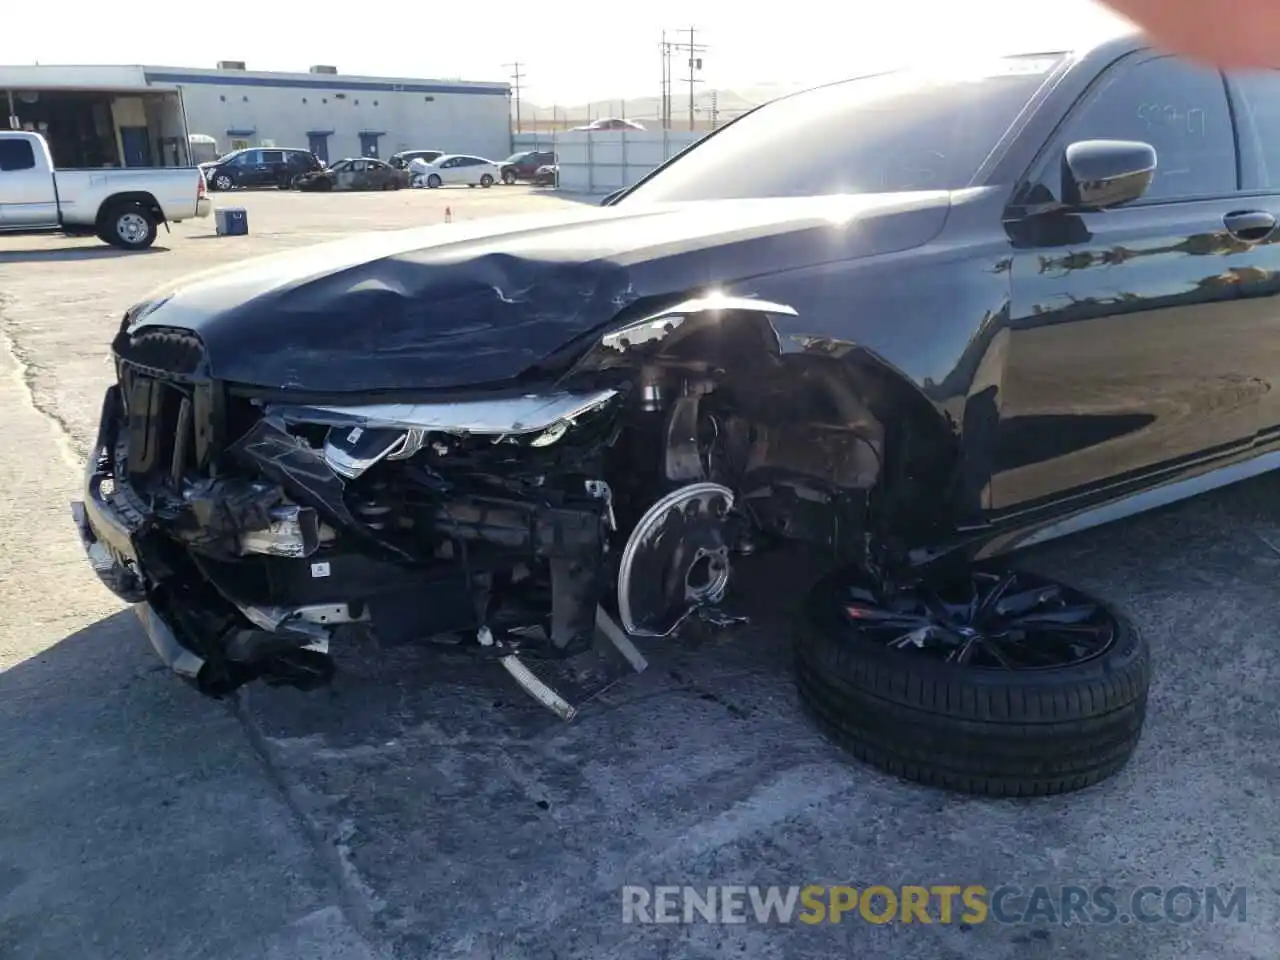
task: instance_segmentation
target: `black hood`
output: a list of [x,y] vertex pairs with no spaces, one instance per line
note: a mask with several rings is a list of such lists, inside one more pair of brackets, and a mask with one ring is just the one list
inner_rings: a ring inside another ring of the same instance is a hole
[[486,219],[359,236],[202,273],[153,294],[130,331],[153,326],[193,330],[204,342],[210,376],[249,386],[320,393],[445,389],[509,382],[582,335],[604,327],[624,308],[645,298],[694,293],[785,270],[908,249],[929,241],[944,224],[949,200],[943,192],[641,206],[624,204],[542,216]]

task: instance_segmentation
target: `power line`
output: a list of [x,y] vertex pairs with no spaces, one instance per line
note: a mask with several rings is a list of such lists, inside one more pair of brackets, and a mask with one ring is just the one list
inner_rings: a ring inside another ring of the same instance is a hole
[[516,120],[516,133],[522,132],[521,90],[522,90],[521,82],[526,75],[520,71],[523,64],[519,61],[502,65],[512,70],[510,77],[514,86],[514,100]]

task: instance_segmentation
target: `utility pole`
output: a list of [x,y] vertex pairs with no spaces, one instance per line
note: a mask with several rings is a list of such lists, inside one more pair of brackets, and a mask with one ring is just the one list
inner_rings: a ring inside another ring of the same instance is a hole
[[516,127],[516,133],[522,132],[521,83],[525,76],[521,71],[522,63],[518,61],[512,63],[504,64],[504,66],[512,70],[511,77],[514,87],[514,96]]
[[703,69],[703,59],[702,55],[708,48],[704,45],[697,44],[695,38],[697,28],[690,27],[680,33],[688,32],[689,42],[672,44],[672,48],[687,53],[689,75],[686,81],[689,85],[689,128],[692,132],[695,128],[695,97],[696,83],[701,82],[696,76],[697,72]]
[[663,30],[660,51],[662,56],[659,109],[660,122],[663,129],[669,128],[669,112],[668,108],[669,84],[670,50],[666,37],[666,30]]

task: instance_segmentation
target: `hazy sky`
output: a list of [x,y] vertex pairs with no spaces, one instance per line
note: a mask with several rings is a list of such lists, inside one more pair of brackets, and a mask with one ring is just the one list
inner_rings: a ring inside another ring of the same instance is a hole
[[519,59],[527,76],[527,100],[544,104],[657,94],[661,74],[660,31],[698,26],[697,42],[707,44],[702,75],[713,87],[730,88],[773,82],[789,84],[820,82],[947,51],[1057,49],[1116,29],[1124,24],[1092,0],[796,0],[757,4],[735,0],[650,0],[612,5],[584,0],[417,4],[412,0],[287,2],[220,5],[182,0],[116,0],[105,7],[95,0],[6,3],[3,62],[55,64],[139,63],[211,67],[220,59],[245,60],[250,69],[303,70],[314,63],[335,64],[343,73],[484,80],[507,80],[506,63]]

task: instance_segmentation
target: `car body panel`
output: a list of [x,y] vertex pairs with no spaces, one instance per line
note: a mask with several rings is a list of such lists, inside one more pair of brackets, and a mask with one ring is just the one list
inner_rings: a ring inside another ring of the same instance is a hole
[[303,190],[327,189],[356,191],[367,190],[383,190],[408,186],[408,175],[406,171],[399,170],[387,162],[372,158],[358,157],[339,160],[327,168],[302,175],[294,181],[294,186]]
[[535,151],[524,151],[500,163],[500,173],[504,179],[508,179],[508,174],[516,180],[535,181],[540,168],[549,165],[553,165],[558,161],[553,151]]
[[19,169],[0,169],[0,232],[44,231],[61,228],[91,230],[106,207],[120,199],[141,202],[158,209],[164,221],[177,222],[207,216],[211,207],[203,197],[204,185],[200,171],[193,167],[105,169],[99,170],[54,170],[47,142],[38,134],[21,131],[0,131],[0,140],[20,148],[26,159]]
[[398,152],[388,159],[389,163],[398,169],[408,169],[410,163],[415,159],[422,159],[428,164],[442,156],[446,155],[446,151],[440,150],[423,149],[421,150],[408,150]]
[[[113,345],[123,369],[182,352],[185,379],[153,388],[145,371],[130,409],[149,411],[149,389],[166,395],[177,423],[219,391],[238,418],[226,462],[253,465],[243,503],[275,484],[339,527],[341,542],[396,550],[398,524],[356,522],[343,480],[380,465],[361,495],[405,475],[429,496],[371,503],[429,531],[414,549],[464,533],[493,547],[549,531],[552,546],[587,530],[587,552],[549,564],[551,634],[565,635],[564,597],[587,598],[574,609],[577,637],[594,631],[599,591],[575,592],[573,576],[604,577],[609,544],[591,531],[643,529],[646,505],[663,507],[673,482],[715,488],[749,507],[751,529],[815,544],[835,564],[864,562],[888,579],[946,555],[984,558],[1161,505],[1280,466],[1280,195],[1259,163],[1273,142],[1242,119],[1251,115],[1220,74],[1148,88],[1136,104],[1116,96],[1116,128],[1105,135],[1078,135],[1075,121],[1119,79],[1156,58],[1126,37],[1074,55],[1033,55],[1044,68],[1005,63],[975,79],[1001,78],[1017,116],[996,111],[999,133],[980,137],[946,188],[807,197],[808,182],[753,187],[740,164],[696,165],[672,179],[697,197],[660,204],[662,170],[710,148],[731,128],[747,152],[756,146],[737,118],[602,207],[363,236],[208,273],[158,291],[131,312]],[[141,581],[115,523],[93,504],[113,464],[101,439],[86,475],[86,503],[77,513],[91,561],[124,597]],[[1165,162],[1085,177],[1066,161],[1100,139],[1104,150],[1134,145]],[[1086,189],[1181,176],[1194,186],[1182,194],[1124,193],[1125,203],[1103,211],[1079,202]],[[171,466],[136,470],[176,493],[171,510],[188,513],[221,474],[179,490],[186,444],[175,441]],[[821,125],[815,143],[843,132],[876,156],[861,168],[893,180],[895,158],[864,125]],[[552,400],[599,411],[598,435],[571,416],[532,440],[524,436]],[[928,148],[951,108],[932,91],[916,100]],[[886,110],[892,142],[912,153],[910,116]],[[113,422],[148,457],[151,438],[117,417]],[[231,531],[251,529],[225,496]],[[169,422],[146,413],[137,419],[154,434]],[[207,607],[243,626],[216,596]],[[1034,95],[1015,94],[1027,76],[1036,77]],[[697,511],[679,521],[694,537]],[[478,423],[501,435],[472,436]],[[184,589],[211,589],[193,576]]]
[[300,176],[323,169],[323,165],[312,151],[296,148],[266,148],[252,147],[232,152],[216,161],[201,166],[209,183],[219,189],[223,189],[221,177],[225,176],[232,187],[286,187]]
[[429,163],[416,178],[426,184],[435,176],[441,185],[479,185],[487,177],[490,184],[499,182],[501,178],[500,165],[484,158],[468,155],[446,154]]
[[428,390],[512,380],[581,336],[608,324],[622,309],[639,300],[682,293],[685,289],[774,273],[790,264],[843,261],[918,246],[937,234],[947,214],[946,194],[847,198],[842,209],[829,198],[809,203],[789,201],[611,211],[588,207],[572,215],[502,218],[369,235],[283,255],[178,284],[148,298],[159,303],[139,324],[191,329],[205,341],[212,376],[247,385],[314,391]]

